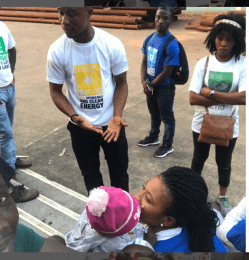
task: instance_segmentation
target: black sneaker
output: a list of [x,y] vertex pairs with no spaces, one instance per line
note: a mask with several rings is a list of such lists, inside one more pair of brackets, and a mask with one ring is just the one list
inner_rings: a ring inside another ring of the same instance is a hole
[[158,150],[154,153],[154,156],[160,158],[164,157],[168,154],[173,152],[174,150],[172,146],[163,145],[161,146],[160,146]]
[[138,144],[140,146],[145,147],[151,145],[157,145],[161,142],[157,139],[156,140],[149,136],[148,136],[146,137],[145,138],[145,139],[139,141]]

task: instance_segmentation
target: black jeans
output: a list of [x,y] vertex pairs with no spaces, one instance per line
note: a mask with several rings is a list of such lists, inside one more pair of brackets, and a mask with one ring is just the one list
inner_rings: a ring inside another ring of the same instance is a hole
[[[225,188],[229,186],[231,173],[231,165],[232,155],[237,139],[238,138],[234,138],[229,142],[229,146],[227,147],[216,145],[215,147],[216,161],[218,168],[219,181],[219,185]],[[195,171],[196,173],[201,174],[202,170],[207,159],[209,155],[210,147],[211,145],[206,143],[198,142],[199,133],[193,132],[194,150],[194,152],[192,162],[191,169]]]
[[[124,127],[121,128],[120,134],[117,142],[112,142],[108,144],[100,134],[90,131],[86,131],[79,127],[69,122],[67,128],[70,132],[73,150],[75,154],[79,167],[84,178],[85,183],[88,193],[92,189],[103,185],[103,181],[102,176],[100,172],[100,162],[99,158],[100,146],[102,147],[104,152],[106,161],[108,165],[111,183],[111,186],[119,188],[129,192],[129,177],[127,172],[128,166],[128,146]],[[103,131],[107,130],[107,126],[103,127]]]
[[151,115],[151,128],[150,135],[153,139],[157,140],[159,135],[160,131],[161,120],[164,124],[164,128],[163,145],[173,146],[173,139],[175,131],[175,119],[173,110],[173,106],[175,94],[175,85],[176,84],[172,83],[167,85],[155,87],[153,95],[147,96],[147,103],[149,111]]

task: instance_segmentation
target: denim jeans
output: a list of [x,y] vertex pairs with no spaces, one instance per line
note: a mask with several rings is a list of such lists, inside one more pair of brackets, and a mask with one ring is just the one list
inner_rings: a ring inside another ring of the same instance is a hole
[[13,168],[15,169],[16,155],[16,149],[13,137],[13,133],[12,128],[14,116],[14,109],[16,102],[15,92],[15,88],[14,83],[6,88],[0,88],[0,157],[6,162]]
[[147,96],[147,102],[149,111],[151,115],[151,128],[150,135],[153,139],[157,140],[159,135],[160,131],[161,120],[164,124],[164,128],[163,145],[173,146],[173,139],[175,131],[175,119],[174,115],[173,106],[175,94],[175,85],[176,84],[172,83],[167,85],[155,87],[153,95]]

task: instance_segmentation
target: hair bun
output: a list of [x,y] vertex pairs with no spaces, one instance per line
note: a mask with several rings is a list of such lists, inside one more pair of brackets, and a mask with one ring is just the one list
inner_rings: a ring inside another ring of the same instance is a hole
[[94,216],[102,217],[101,216],[104,211],[105,212],[106,209],[108,204],[109,199],[109,195],[108,194],[104,189],[94,188],[91,192],[90,190],[90,195],[88,199],[87,200],[86,205],[88,208],[90,213]]

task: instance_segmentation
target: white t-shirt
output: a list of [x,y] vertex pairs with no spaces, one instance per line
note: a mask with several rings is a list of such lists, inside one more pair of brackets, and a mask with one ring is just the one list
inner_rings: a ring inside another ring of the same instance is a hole
[[115,81],[113,77],[125,72],[128,70],[128,63],[126,57],[124,46],[120,40],[112,35],[100,29],[93,27],[95,32],[94,38],[89,43],[78,43],[64,35],[57,40],[50,46],[47,59],[47,81],[57,84],[62,84],[66,81],[68,92],[67,97],[77,114],[84,118],[93,125],[98,126],[106,126],[113,116],[114,110],[114,104],[113,100],[115,87]]
[[[246,91],[246,58],[241,55],[239,60],[235,61],[235,56],[230,61],[226,62],[220,62],[216,59],[215,55],[209,55],[209,61],[207,71],[205,78],[205,85],[215,90],[225,92],[231,92],[236,91],[241,92]],[[236,119],[234,130],[233,138],[238,137],[239,133],[239,122],[238,105],[231,105],[219,104],[214,106],[210,106],[208,109],[210,114],[222,116],[231,116],[234,111],[233,117]],[[204,71],[206,64],[207,56],[197,62],[194,71],[189,88],[189,91],[193,91],[199,95],[203,84]],[[197,133],[200,133],[203,117],[205,113],[205,108],[202,106],[196,106],[195,113],[192,123],[192,130]]]
[[0,88],[6,86],[12,82],[13,78],[13,74],[12,74],[8,56],[8,50],[13,48],[15,45],[15,41],[12,36],[7,26],[2,22],[0,22]]

